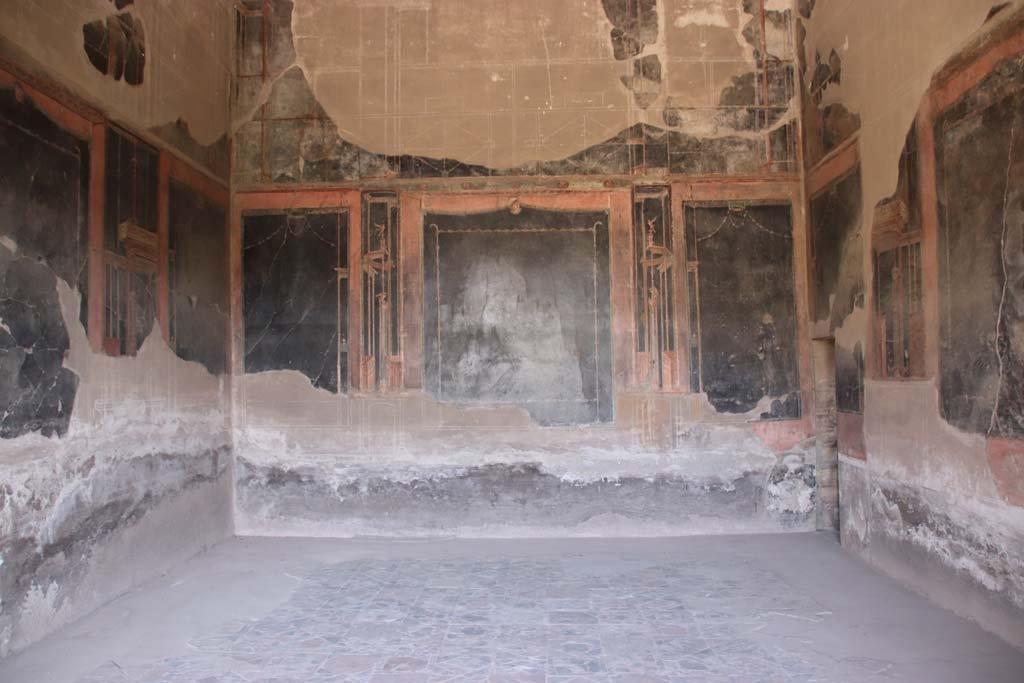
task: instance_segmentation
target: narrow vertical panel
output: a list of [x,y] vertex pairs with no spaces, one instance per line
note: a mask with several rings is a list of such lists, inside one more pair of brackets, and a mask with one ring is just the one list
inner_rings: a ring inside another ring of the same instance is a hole
[[402,326],[402,338],[408,342],[402,345],[402,356],[404,368],[404,386],[408,389],[420,389],[423,385],[423,218],[421,197],[415,195],[404,195],[400,196],[400,214],[402,218],[400,228],[403,256],[400,265],[402,276],[402,303],[403,309]]
[[159,156],[157,194],[157,242],[156,285],[157,319],[165,342],[170,342],[171,338],[169,293],[171,288],[169,281],[170,274],[169,253],[169,193],[170,155],[165,151],[160,151]]
[[90,145],[89,228],[89,257],[88,261],[89,277],[89,291],[96,294],[89,299],[88,324],[88,334],[92,350],[97,353],[102,351],[104,335],[104,298],[98,294],[104,290],[104,261],[103,257],[104,235],[105,163],[106,153],[106,125],[98,124],[93,127],[92,139]]
[[362,383],[361,363],[362,353],[361,333],[363,324],[362,311],[361,263],[362,255],[362,226],[365,222],[362,213],[362,195],[354,191],[347,202],[349,227],[347,240],[349,273],[348,294],[348,325],[347,332],[348,384],[352,390],[361,391],[367,389]]
[[665,186],[652,187],[637,187],[634,193],[633,230],[633,245],[635,296],[636,353],[637,384],[661,390],[677,390],[679,382],[678,357],[676,345],[676,311],[675,272],[676,258],[674,250],[669,188]]
[[361,262],[362,315],[363,325],[361,332],[362,354],[360,364],[360,386],[367,390],[386,390],[400,388],[402,379],[400,350],[401,304],[399,257],[400,245],[398,199],[396,194],[391,192],[368,192],[363,197],[362,251]]
[[228,296],[228,277],[222,262],[225,243],[225,208],[189,184],[172,177],[168,183],[166,286],[166,336],[172,349],[181,359],[201,363],[212,375],[219,375],[227,370],[227,330],[225,322]]
[[628,191],[612,193],[608,200],[610,211],[610,227],[611,317],[614,389],[623,390],[636,383],[634,365],[635,354],[633,350],[635,331],[631,252],[631,197]]

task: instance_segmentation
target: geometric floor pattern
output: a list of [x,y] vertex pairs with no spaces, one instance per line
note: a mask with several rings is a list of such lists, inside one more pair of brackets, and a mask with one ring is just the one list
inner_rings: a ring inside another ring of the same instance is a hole
[[836,660],[815,652],[799,636],[774,634],[767,624],[792,619],[811,629],[829,619],[831,613],[771,572],[740,561],[721,560],[649,563],[603,569],[592,562],[528,558],[497,560],[360,560],[322,567],[304,578],[289,600],[258,620],[230,624],[218,633],[190,642],[190,654],[128,667],[109,662],[79,679],[79,683],[313,683],[659,683],[863,681],[887,681],[884,661]]

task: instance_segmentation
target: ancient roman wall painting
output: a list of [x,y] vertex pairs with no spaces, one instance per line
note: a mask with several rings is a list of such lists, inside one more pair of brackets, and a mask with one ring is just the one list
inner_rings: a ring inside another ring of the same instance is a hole
[[669,188],[665,186],[636,188],[634,195],[633,238],[635,297],[636,379],[637,385],[663,390],[678,390],[680,382],[680,358],[677,348],[675,274],[676,257],[672,231]]
[[755,414],[762,419],[789,419],[801,416],[794,290],[792,211],[789,204],[708,203],[688,203],[684,205],[691,336],[691,387],[704,392],[715,409],[722,413]]
[[360,388],[364,390],[378,390],[398,389],[402,386],[401,339],[401,304],[399,258],[399,211],[397,194],[390,192],[370,192],[363,195],[362,241],[362,268],[361,279],[363,315],[360,373]]
[[159,249],[157,231],[158,154],[155,150],[133,136],[113,128],[107,130],[104,229],[104,321],[103,348],[109,355],[134,355],[153,329],[157,313],[157,298],[156,283]]
[[277,370],[293,370],[303,373],[314,386],[336,393],[347,389],[348,344],[347,307],[349,280],[348,253],[348,213],[341,210],[256,212],[243,215],[244,368],[249,373]]
[[436,399],[460,405],[512,405],[522,407],[541,425],[604,423],[613,419],[608,213],[604,212],[567,212],[536,209],[516,204],[511,209],[477,214],[426,214],[424,218],[424,355],[426,388]]
[[33,431],[48,436],[67,433],[80,378],[63,363],[71,343],[58,296],[58,279],[82,295],[80,320],[87,321],[86,295],[88,243],[87,219],[89,168],[89,145],[70,134],[39,110],[27,95],[13,88],[0,89],[0,438],[13,438]]
[[211,374],[218,375],[227,370],[227,240],[225,208],[206,198],[184,183],[172,180],[169,185],[168,211],[169,273],[168,340],[181,359],[202,363]]
[[925,376],[924,346],[925,342],[922,255],[922,241],[917,140],[916,129],[912,127],[901,155],[898,185],[894,195],[880,202],[875,208],[872,231],[875,317],[874,327],[878,376],[885,379],[916,378]]
[[836,338],[836,390],[838,411],[850,413],[862,413],[864,386],[864,350],[861,340],[851,341],[842,332],[843,325],[856,309],[864,309],[864,294],[862,222],[862,187],[860,170],[857,166],[833,182],[811,200],[811,251],[814,281],[813,316],[815,321],[825,323],[829,333]]
[[940,354],[941,406],[944,419],[964,430],[1000,437],[1024,437],[1024,309],[1024,55],[1001,62],[989,76],[938,117],[935,124],[937,183],[939,204],[940,324]]
[[[237,118],[232,173],[237,187],[279,183],[330,183],[376,178],[414,179],[495,176],[597,175],[791,173],[798,169],[792,11],[749,0],[724,0],[709,14],[682,0],[604,0],[585,3],[522,0],[511,10],[503,0],[476,0],[460,10],[450,3],[342,0],[326,3],[294,3],[290,0],[243,0],[236,3],[237,72],[232,103]],[[326,29],[333,24],[359,27],[340,38]],[[471,41],[463,26],[476,27]]]

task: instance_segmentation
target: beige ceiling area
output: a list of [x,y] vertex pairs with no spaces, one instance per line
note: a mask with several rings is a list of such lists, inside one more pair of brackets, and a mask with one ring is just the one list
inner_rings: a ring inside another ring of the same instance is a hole
[[[295,0],[292,22],[296,59],[321,105],[346,139],[375,153],[446,157],[494,168],[566,157],[611,137],[637,122],[667,127],[662,113],[668,102],[678,114],[674,122],[682,132],[705,137],[752,134],[726,128],[718,115],[721,93],[737,77],[755,70],[754,53],[742,30],[754,18],[743,11],[743,0],[658,0],[658,42],[646,46],[639,57],[656,55],[661,65],[661,87],[652,105],[640,108],[627,84],[634,71],[633,60],[616,60],[609,34],[613,27],[597,0]],[[789,41],[773,39],[770,49],[789,60]]]

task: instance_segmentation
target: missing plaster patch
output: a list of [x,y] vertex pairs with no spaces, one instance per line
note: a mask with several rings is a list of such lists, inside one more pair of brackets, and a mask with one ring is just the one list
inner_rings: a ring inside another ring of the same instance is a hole
[[650,107],[660,96],[662,89],[662,67],[658,55],[650,55],[634,60],[633,76],[622,76],[622,83],[633,93],[637,106],[644,109]]
[[602,6],[607,17],[613,26],[610,36],[615,57],[619,60],[626,60],[641,54],[646,46],[656,42],[659,30],[658,19],[657,0],[602,0]]

